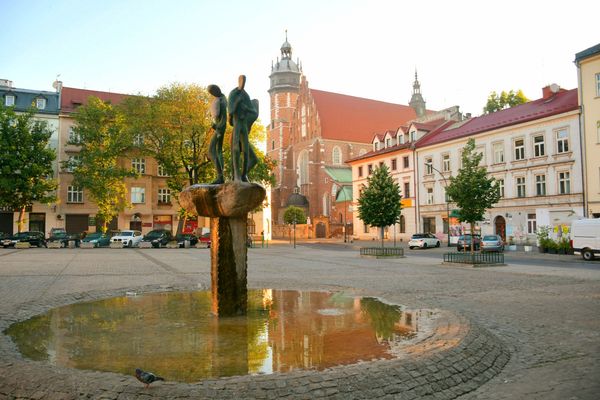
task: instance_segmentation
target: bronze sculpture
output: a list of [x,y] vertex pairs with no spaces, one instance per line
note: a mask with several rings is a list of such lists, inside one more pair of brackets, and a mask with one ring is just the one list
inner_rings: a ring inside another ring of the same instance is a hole
[[249,133],[253,124],[258,117],[258,100],[251,100],[248,94],[245,90],[246,77],[242,74],[238,80],[238,86],[232,90],[229,96],[229,122],[233,127],[233,132],[231,140],[231,146],[233,177],[233,181],[238,181],[249,182],[247,174],[257,162],[257,158],[249,142]]
[[217,172],[217,177],[211,184],[220,184],[224,183],[223,170],[223,140],[227,123],[227,100],[217,85],[209,85],[207,89],[208,91],[214,98],[211,104],[211,112],[213,119],[212,127],[214,131],[213,137],[211,139],[209,147],[209,157],[214,164]]

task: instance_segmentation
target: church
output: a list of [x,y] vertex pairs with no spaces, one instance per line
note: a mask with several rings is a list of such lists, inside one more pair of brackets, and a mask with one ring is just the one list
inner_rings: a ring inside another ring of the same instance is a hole
[[275,173],[276,181],[271,193],[271,204],[274,233],[277,237],[276,226],[283,224],[283,215],[286,208],[292,205],[303,208],[309,220],[308,224],[316,227],[312,237],[331,237],[351,229],[352,213],[352,176],[350,167],[344,162],[373,150],[373,138],[376,133],[399,127],[426,114],[425,102],[420,92],[420,85],[415,75],[412,97],[408,105],[395,104],[310,88],[299,59],[293,61],[292,48],[286,37],[280,49],[281,54],[272,65],[270,77],[270,113],[271,121],[267,128],[267,155],[277,162]]

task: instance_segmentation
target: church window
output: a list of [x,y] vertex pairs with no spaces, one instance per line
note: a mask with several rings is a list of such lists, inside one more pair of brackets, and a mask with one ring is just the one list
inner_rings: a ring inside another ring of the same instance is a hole
[[308,152],[304,149],[300,154],[298,160],[298,170],[299,182],[299,186],[308,184],[309,182],[308,171]]
[[332,156],[332,162],[334,165],[338,165],[342,164],[342,160],[341,149],[337,146],[336,145],[333,149]]
[[301,129],[302,137],[306,137],[307,135],[307,122],[306,107],[303,103],[301,111]]
[[323,196],[323,215],[325,216],[329,216],[330,206],[330,200],[329,193],[325,193]]

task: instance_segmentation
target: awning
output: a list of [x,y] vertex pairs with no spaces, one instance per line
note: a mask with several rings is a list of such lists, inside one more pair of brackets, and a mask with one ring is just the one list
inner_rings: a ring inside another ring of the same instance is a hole
[[459,218],[460,216],[460,210],[456,209],[454,209],[450,211],[449,216],[451,218]]

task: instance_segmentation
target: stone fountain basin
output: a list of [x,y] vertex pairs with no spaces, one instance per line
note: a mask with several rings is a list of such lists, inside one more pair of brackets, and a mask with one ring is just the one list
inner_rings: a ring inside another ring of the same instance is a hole
[[233,218],[246,217],[247,213],[255,209],[261,205],[266,195],[266,189],[257,183],[235,182],[228,182],[224,184],[197,184],[189,187],[182,191],[179,198],[181,204],[187,211],[195,213],[201,216],[210,217],[222,217]]

